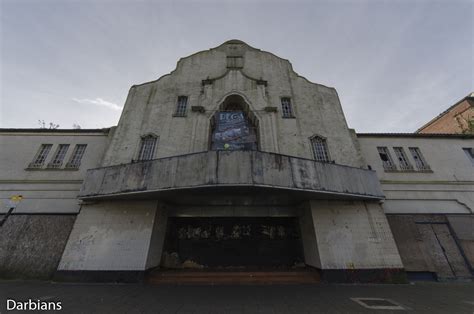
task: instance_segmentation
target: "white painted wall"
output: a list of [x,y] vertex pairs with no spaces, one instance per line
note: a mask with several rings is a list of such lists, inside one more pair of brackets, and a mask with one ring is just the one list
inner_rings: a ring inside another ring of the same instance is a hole
[[[102,132],[88,133],[72,132],[65,133],[53,132],[18,131],[14,132],[0,129],[0,213],[8,211],[9,198],[13,195],[23,195],[24,198],[15,209],[14,213],[76,213],[79,209],[77,196],[87,169],[99,166],[108,142],[107,133]],[[54,144],[45,163],[50,162],[59,144],[70,144],[64,163],[69,160],[76,144],[88,144],[78,170],[52,169],[39,169],[31,170],[27,168],[37,154],[41,144]]]
[[[382,184],[382,188],[386,197],[384,205],[385,212],[393,214],[401,213],[406,214],[458,214],[474,213],[474,166],[462,148],[474,148],[474,138],[449,136],[445,137],[437,137],[421,136],[417,137],[403,136],[364,135],[358,137],[362,154],[367,164],[375,170]],[[398,166],[392,147],[403,147],[411,163],[416,165],[409,151],[408,147],[419,147],[425,159],[431,168],[432,172],[422,172],[418,171],[406,172],[388,172],[384,170],[377,150],[378,146],[389,147],[392,158]]]

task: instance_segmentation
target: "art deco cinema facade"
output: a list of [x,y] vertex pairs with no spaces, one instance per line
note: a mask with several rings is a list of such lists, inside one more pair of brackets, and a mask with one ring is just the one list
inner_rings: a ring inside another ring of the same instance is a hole
[[[233,39],[215,48],[182,58],[173,72],[154,81],[131,87],[118,125],[112,129],[99,130],[57,131],[52,137],[40,139],[41,131],[32,145],[39,151],[14,190],[25,195],[24,211],[28,214],[26,185],[41,186],[50,199],[61,199],[60,203],[37,197],[38,215],[16,222],[20,225],[37,218],[37,224],[50,227],[50,231],[36,231],[51,242],[45,248],[50,257],[41,264],[45,273],[67,280],[141,280],[150,269],[227,269],[276,270],[309,268],[319,272],[324,281],[404,281],[405,269],[383,207],[385,192],[377,173],[369,167],[356,134],[348,127],[335,89],[311,82],[294,72],[288,61]],[[60,145],[71,145],[65,149],[60,164],[56,159]],[[3,266],[21,272],[11,257]],[[83,159],[81,166],[70,167],[77,155]],[[375,150],[366,135],[364,147]],[[21,217],[13,215],[7,221],[12,224]],[[31,162],[31,151],[24,153]],[[80,145],[87,145],[82,154]],[[19,164],[12,167],[25,168]]]

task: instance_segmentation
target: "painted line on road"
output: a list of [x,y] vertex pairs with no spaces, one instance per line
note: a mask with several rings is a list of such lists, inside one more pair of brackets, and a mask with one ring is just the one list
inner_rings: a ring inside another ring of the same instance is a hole
[[353,301],[364,307],[369,309],[386,310],[408,310],[400,304],[390,299],[378,298],[374,298],[364,297],[362,298],[349,298]]

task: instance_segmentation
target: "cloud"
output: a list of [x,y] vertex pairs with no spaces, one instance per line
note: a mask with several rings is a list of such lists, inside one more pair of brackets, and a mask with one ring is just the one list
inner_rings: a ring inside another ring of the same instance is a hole
[[85,104],[90,104],[99,106],[103,106],[113,110],[121,111],[123,108],[114,103],[107,101],[101,98],[89,99],[85,98],[83,99],[73,98],[72,100],[78,103]]

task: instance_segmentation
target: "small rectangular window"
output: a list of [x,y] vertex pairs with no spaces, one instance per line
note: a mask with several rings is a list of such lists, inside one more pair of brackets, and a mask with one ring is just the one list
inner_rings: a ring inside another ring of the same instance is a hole
[[72,154],[70,158],[68,163],[66,164],[66,168],[72,168],[77,169],[80,167],[81,161],[86,149],[87,145],[85,144],[80,144],[76,145]]
[[399,164],[401,170],[413,170],[413,167],[409,161],[405,152],[403,148],[401,147],[393,147],[395,154],[398,160]]
[[286,98],[281,98],[282,114],[283,118],[293,118],[293,112],[290,98],[284,97]]
[[311,139],[312,146],[315,159],[315,160],[325,162],[329,162],[329,156],[328,152],[327,143],[325,139],[317,136]]
[[427,163],[418,147],[409,147],[409,150],[415,162],[415,165],[418,170],[430,170],[430,166]]
[[60,144],[53,158],[49,164],[48,163],[48,168],[60,168],[63,162],[69,147],[69,144]]
[[138,159],[140,161],[152,160],[153,159],[156,145],[157,138],[153,136],[147,136],[142,138],[141,143]]
[[52,147],[52,144],[42,144],[40,147],[40,148],[32,162],[30,163],[28,167],[31,168],[41,168],[44,164],[47,157]]
[[384,170],[388,171],[392,171],[397,170],[389,151],[387,147],[377,147],[378,152],[380,157],[382,161]]
[[463,148],[463,150],[466,154],[467,156],[470,160],[474,167],[474,148]]
[[176,111],[174,116],[182,117],[186,116],[187,107],[188,101],[188,97],[186,96],[179,96],[178,99],[177,104]]

